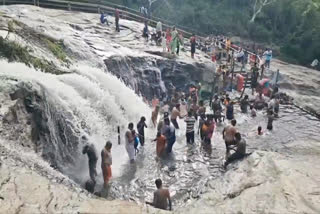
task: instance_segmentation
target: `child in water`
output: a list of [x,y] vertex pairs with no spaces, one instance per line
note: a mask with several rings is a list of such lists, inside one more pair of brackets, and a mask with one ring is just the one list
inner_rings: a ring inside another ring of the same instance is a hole
[[138,152],[139,154],[139,150],[138,147],[140,142],[139,138],[136,134],[135,130],[132,130],[132,135],[134,139],[134,146],[135,150],[135,154],[136,156]]

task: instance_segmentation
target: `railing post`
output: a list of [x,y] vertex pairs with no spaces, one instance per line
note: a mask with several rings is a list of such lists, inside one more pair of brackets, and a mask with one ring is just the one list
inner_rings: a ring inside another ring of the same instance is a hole
[[40,4],[40,0],[37,0],[37,5],[39,8]]
[[68,10],[71,11],[71,6],[69,2],[68,5]]
[[33,0],[33,3],[35,7],[36,5],[36,0]]
[[5,5],[5,0],[3,0],[3,5]]
[[98,14],[100,14],[101,13],[100,6],[98,6]]

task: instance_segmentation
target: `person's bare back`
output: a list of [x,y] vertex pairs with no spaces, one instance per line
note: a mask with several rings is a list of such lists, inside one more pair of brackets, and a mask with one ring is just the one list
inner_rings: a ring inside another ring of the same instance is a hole
[[154,193],[153,206],[156,208],[166,210],[168,209],[168,200],[170,200],[170,194],[168,190],[169,189],[161,189],[163,188],[156,190]]
[[229,143],[233,142],[234,141],[235,135],[237,132],[236,128],[234,126],[230,125],[226,127],[225,130],[225,141]]

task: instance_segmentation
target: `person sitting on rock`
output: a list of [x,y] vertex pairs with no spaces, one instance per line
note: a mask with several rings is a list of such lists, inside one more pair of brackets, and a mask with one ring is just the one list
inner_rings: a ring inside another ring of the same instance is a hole
[[109,27],[109,23],[104,13],[105,12],[101,12],[100,20],[101,24],[105,24],[106,23]]

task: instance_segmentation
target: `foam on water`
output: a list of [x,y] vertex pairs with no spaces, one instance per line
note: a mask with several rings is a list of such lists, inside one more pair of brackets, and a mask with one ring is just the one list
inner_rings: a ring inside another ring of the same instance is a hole
[[[114,177],[118,177],[122,165],[128,161],[127,156],[125,152],[123,135],[128,123],[132,122],[136,123],[143,114],[147,117],[152,114],[150,109],[132,90],[128,88],[118,79],[110,74],[104,72],[103,70],[86,66],[78,66],[73,74],[55,75],[39,72],[20,63],[8,63],[5,61],[0,61],[1,70],[0,75],[3,77],[14,78],[21,82],[31,82],[35,88],[43,87],[49,100],[57,106],[60,110],[66,114],[71,114],[76,121],[70,121],[74,124],[80,124],[84,121],[89,130],[82,130],[83,133],[88,132],[90,141],[94,143],[99,153],[107,140],[113,141],[113,155],[114,159],[113,172]],[[78,164],[71,171],[77,172],[80,177],[79,180],[83,180],[88,177],[87,164],[87,158],[80,155]],[[121,136],[123,145],[117,146],[117,126],[120,126],[122,131]],[[97,167],[99,172],[101,167]]]

